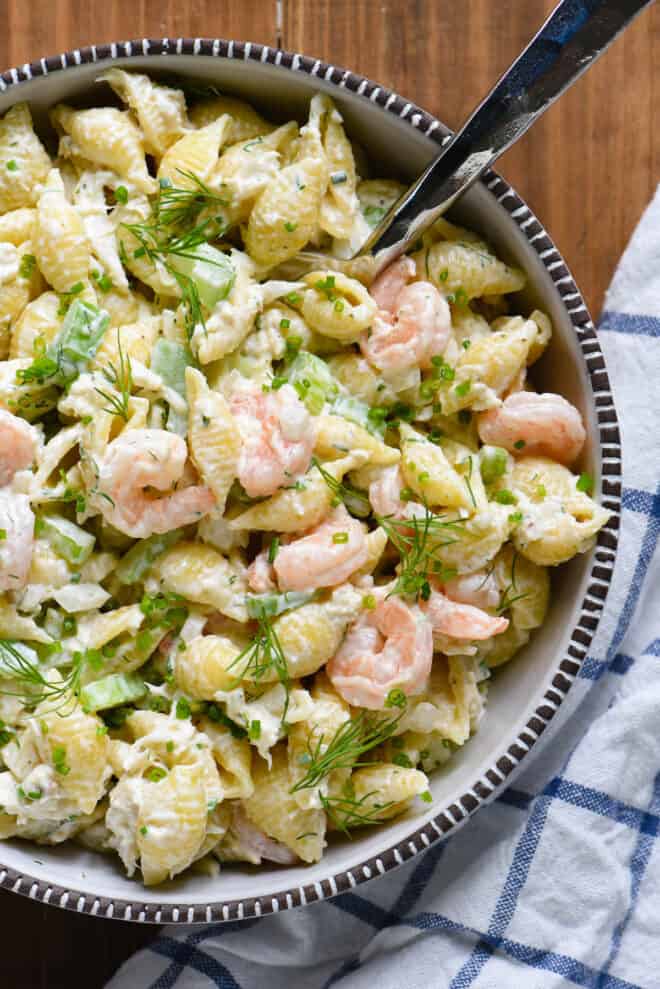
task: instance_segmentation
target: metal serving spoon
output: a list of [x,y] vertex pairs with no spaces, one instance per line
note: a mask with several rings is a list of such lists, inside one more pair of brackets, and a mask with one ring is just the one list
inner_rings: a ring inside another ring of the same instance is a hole
[[452,205],[504,151],[526,132],[551,104],[585,72],[623,30],[652,0],[562,0],[534,38],[452,139],[384,218],[348,265],[366,264],[372,277],[416,242],[422,233]]

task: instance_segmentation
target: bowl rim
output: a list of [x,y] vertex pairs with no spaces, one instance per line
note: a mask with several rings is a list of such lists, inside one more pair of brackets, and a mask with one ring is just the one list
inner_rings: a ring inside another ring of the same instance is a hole
[[[598,534],[588,583],[566,651],[555,660],[552,682],[516,738],[503,751],[494,752],[492,763],[453,803],[387,850],[313,883],[255,897],[217,901],[207,904],[158,904],[90,894],[39,879],[0,862],[0,887],[63,908],[100,917],[148,923],[203,923],[232,921],[258,917],[329,898],[396,868],[456,831],[482,806],[495,798],[554,718],[576,677],[597,628],[612,577],[617,549],[621,501],[621,449],[618,422],[603,354],[587,307],[569,269],[544,227],[525,203],[504,179],[490,169],[480,180],[515,223],[549,274],[571,323],[584,360],[596,417],[601,458],[601,503],[612,512],[609,521]],[[369,100],[442,146],[451,132],[438,119],[405,98],[359,74],[303,54],[256,43],[220,39],[179,37],[154,39],[148,38],[81,47],[0,73],[0,94],[31,80],[84,65],[145,56],[184,55],[259,62],[312,76]]]

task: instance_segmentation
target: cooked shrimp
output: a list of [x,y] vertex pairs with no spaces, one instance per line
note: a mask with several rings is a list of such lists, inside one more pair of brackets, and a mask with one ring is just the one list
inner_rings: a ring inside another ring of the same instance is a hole
[[267,593],[276,589],[273,566],[269,559],[269,550],[264,550],[258,554],[249,566],[246,573],[248,585],[251,590],[257,593]]
[[421,692],[427,684],[432,664],[433,651],[432,626],[427,618],[416,605],[408,605],[399,598],[392,597],[381,601],[372,612],[364,612],[351,627],[338,651],[327,665],[327,673],[335,688],[349,704],[374,710],[383,710],[389,692],[396,687],[409,696]]
[[433,589],[427,601],[422,604],[422,609],[431,622],[433,633],[457,639],[472,640],[484,640],[505,631],[509,623],[505,618],[492,616],[478,607],[454,601],[441,592]]
[[[98,506],[106,521],[122,532],[134,538],[145,538],[155,533],[163,533],[196,522],[215,507],[215,499],[209,487],[195,485],[172,490],[183,475],[187,456],[187,446],[185,440],[179,436],[161,429],[145,428],[125,431],[109,444],[99,468],[97,485],[98,493]],[[147,488],[171,492],[159,498],[149,495]]]
[[544,456],[569,466],[579,455],[583,447],[586,435],[581,416],[578,410],[561,396],[550,393],[517,392],[508,396],[500,406],[479,415],[478,430],[482,442],[503,447],[513,455]]
[[388,312],[393,312],[400,292],[413,280],[416,274],[416,265],[412,258],[403,255],[390,265],[375,279],[370,288],[370,294],[375,300],[379,308]]
[[269,837],[262,831],[249,819],[240,805],[234,804],[230,830],[236,838],[241,853],[253,864],[260,864],[262,859],[279,864],[292,865],[299,863],[299,857],[285,845]]
[[443,295],[429,281],[419,281],[408,284],[415,273],[415,265],[407,257],[394,263],[372,284],[371,291],[379,306],[369,333],[361,338],[360,345],[365,357],[376,367],[384,372],[403,370],[415,366],[428,367],[432,357],[444,353],[451,331],[451,316],[449,307]]
[[333,587],[347,580],[352,574],[366,563],[368,556],[368,543],[363,525],[349,514],[344,506],[340,505],[319,525],[306,535],[280,548],[273,565],[281,590],[310,590],[326,587]]
[[0,591],[15,590],[22,588],[26,583],[32,555],[35,518],[27,495],[15,493],[8,489],[0,490],[0,527],[4,534],[0,546]]
[[444,581],[441,591],[452,601],[471,605],[481,609],[496,608],[500,600],[500,591],[496,578],[492,572],[479,571],[479,572],[460,576]]
[[402,519],[405,515],[406,505],[401,499],[400,495],[404,485],[399,465],[395,464],[383,469],[379,477],[369,485],[368,495],[370,503],[374,513],[381,516],[391,516]]
[[3,409],[0,409],[0,487],[9,483],[16,472],[27,468],[31,466],[35,458],[38,442],[38,434],[34,427],[24,420]]
[[235,392],[230,404],[231,411],[237,421],[243,442],[238,465],[238,478],[249,497],[270,496],[280,487],[292,482],[296,475],[305,473],[309,467],[316,439],[316,429],[312,418],[292,387],[287,384],[277,390],[264,393],[259,385],[252,383]]

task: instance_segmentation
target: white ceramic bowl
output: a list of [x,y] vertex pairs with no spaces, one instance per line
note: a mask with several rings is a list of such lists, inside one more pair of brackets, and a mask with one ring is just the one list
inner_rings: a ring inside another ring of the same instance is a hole
[[[226,867],[217,879],[188,875],[151,890],[124,876],[118,859],[85,852],[72,844],[51,848],[14,840],[0,844],[0,886],[53,904],[106,917],[152,922],[205,922],[257,916],[328,897],[396,867],[452,832],[507,785],[557,711],[577,674],[598,622],[614,565],[620,491],[620,448],[617,421],[603,358],[587,309],[565,263],[539,222],[506,182],[491,172],[465,196],[452,215],[485,235],[502,257],[525,269],[530,284],[520,304],[537,305],[551,316],[555,330],[551,348],[535,368],[534,379],[541,389],[560,392],[581,409],[589,434],[581,465],[596,477],[596,491],[613,514],[593,551],[560,568],[554,576],[552,606],[546,622],[525,650],[494,677],[485,717],[476,736],[431,780],[433,803],[425,811],[364,832],[353,841],[332,841],[320,863],[303,867],[271,868]],[[254,44],[202,39],[140,40],[77,50],[6,72],[0,77],[0,114],[17,101],[29,101],[39,129],[47,129],[47,108],[60,101],[96,104],[109,94],[93,82],[109,62],[140,71],[195,80],[245,98],[276,119],[304,118],[313,92],[325,89],[338,104],[349,130],[378,165],[375,175],[414,178],[449,134],[444,126],[415,105],[359,76],[305,57]]]

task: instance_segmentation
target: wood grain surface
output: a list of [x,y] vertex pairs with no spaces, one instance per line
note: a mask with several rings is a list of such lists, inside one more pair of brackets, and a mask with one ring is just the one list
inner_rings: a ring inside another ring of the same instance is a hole
[[[555,0],[318,0],[131,0],[0,0],[0,65],[2,69],[85,44],[140,37],[210,36],[256,41],[300,51],[351,68],[401,93],[456,127],[543,21]],[[569,263],[595,317],[601,311],[605,291],[622,250],[660,178],[660,142],[656,108],[660,99],[660,6],[652,5],[597,64],[498,165],[544,223]],[[77,916],[0,891],[0,927],[4,938],[0,976],[9,989],[99,989],[122,961],[153,936],[153,929]]]

